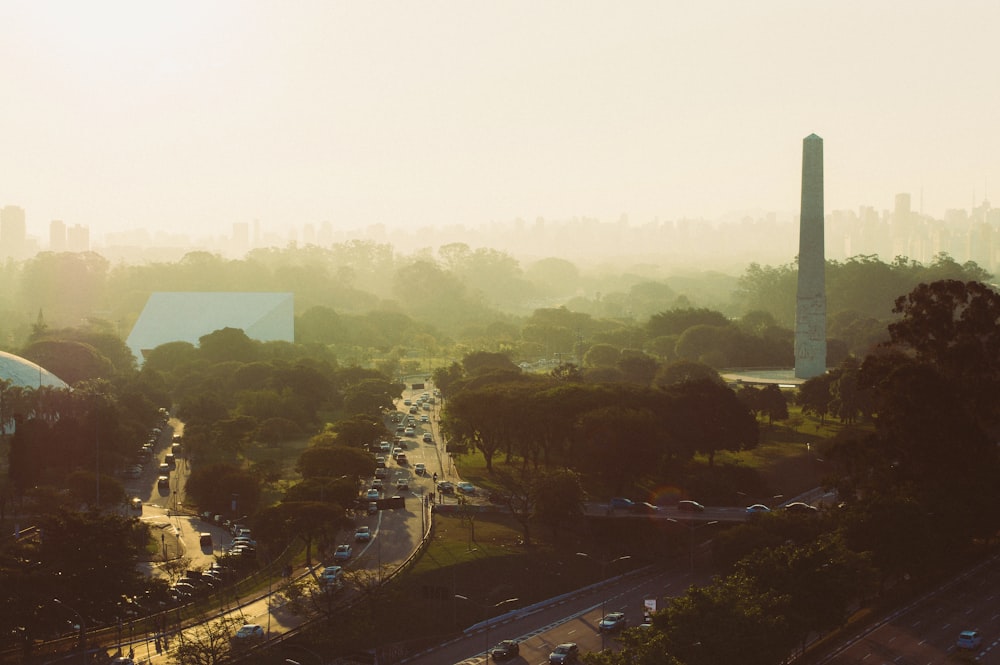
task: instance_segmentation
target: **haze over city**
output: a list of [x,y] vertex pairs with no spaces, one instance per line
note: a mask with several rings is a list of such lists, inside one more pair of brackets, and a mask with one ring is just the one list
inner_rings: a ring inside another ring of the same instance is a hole
[[772,213],[790,221],[798,212],[801,140],[814,131],[826,140],[826,210],[892,209],[896,193],[910,193],[913,211],[944,218],[949,209],[980,207],[1000,181],[994,42],[1000,4],[984,1],[924,4],[841,2],[501,2],[339,3],[331,2],[5,2],[0,7],[3,103],[0,107],[0,203],[25,209],[28,234],[46,238],[51,220],[88,227],[92,238],[132,229],[200,236],[229,236],[235,224],[255,224],[272,232],[324,224],[336,233],[378,225],[403,230],[582,217],[642,226],[659,220],[735,218]]

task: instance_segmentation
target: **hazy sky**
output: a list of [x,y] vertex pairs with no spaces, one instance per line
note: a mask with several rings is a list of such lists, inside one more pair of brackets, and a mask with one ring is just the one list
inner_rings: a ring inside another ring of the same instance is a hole
[[25,207],[29,233],[46,238],[50,219],[91,226],[92,234],[135,227],[228,235],[233,222],[258,220],[268,228],[326,221],[343,230],[379,223],[411,227],[585,215],[613,221],[625,212],[633,223],[686,216],[713,218],[738,209],[797,212],[802,138],[814,131],[825,139],[827,211],[866,205],[889,209],[896,192],[912,192],[913,206],[935,216],[982,201],[987,184],[993,200],[1000,199],[1000,4],[997,0],[933,2],[826,1],[565,1],[212,1],[0,0],[0,203]]

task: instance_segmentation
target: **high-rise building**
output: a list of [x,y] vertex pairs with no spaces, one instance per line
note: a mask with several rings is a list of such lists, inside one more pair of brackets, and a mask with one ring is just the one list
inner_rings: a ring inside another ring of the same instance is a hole
[[70,252],[86,252],[90,250],[89,239],[89,227],[84,226],[75,224],[67,230],[67,247]]
[[23,258],[26,251],[26,232],[25,211],[18,206],[8,205],[0,209],[0,255],[4,258]]
[[53,220],[50,222],[49,235],[49,250],[55,252],[61,252],[66,251],[67,243],[67,228],[65,223],[60,220]]
[[803,151],[796,318],[794,345],[795,357],[795,377],[807,379],[822,375],[826,370],[826,314],[825,279],[823,141],[817,135],[811,134],[803,140]]

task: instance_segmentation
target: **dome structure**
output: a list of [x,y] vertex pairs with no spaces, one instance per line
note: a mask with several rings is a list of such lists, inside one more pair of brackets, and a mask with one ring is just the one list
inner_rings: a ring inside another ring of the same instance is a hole
[[41,386],[48,386],[56,388],[69,388],[67,384],[57,376],[35,363],[16,355],[0,351],[0,380],[10,380],[13,385],[28,388],[37,388]]

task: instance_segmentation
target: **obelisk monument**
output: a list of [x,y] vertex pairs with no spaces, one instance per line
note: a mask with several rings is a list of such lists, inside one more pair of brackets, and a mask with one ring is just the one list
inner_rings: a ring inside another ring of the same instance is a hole
[[818,135],[811,134],[803,140],[803,151],[796,315],[794,350],[795,354],[795,377],[807,379],[822,375],[826,370],[826,316],[824,226],[823,140]]

